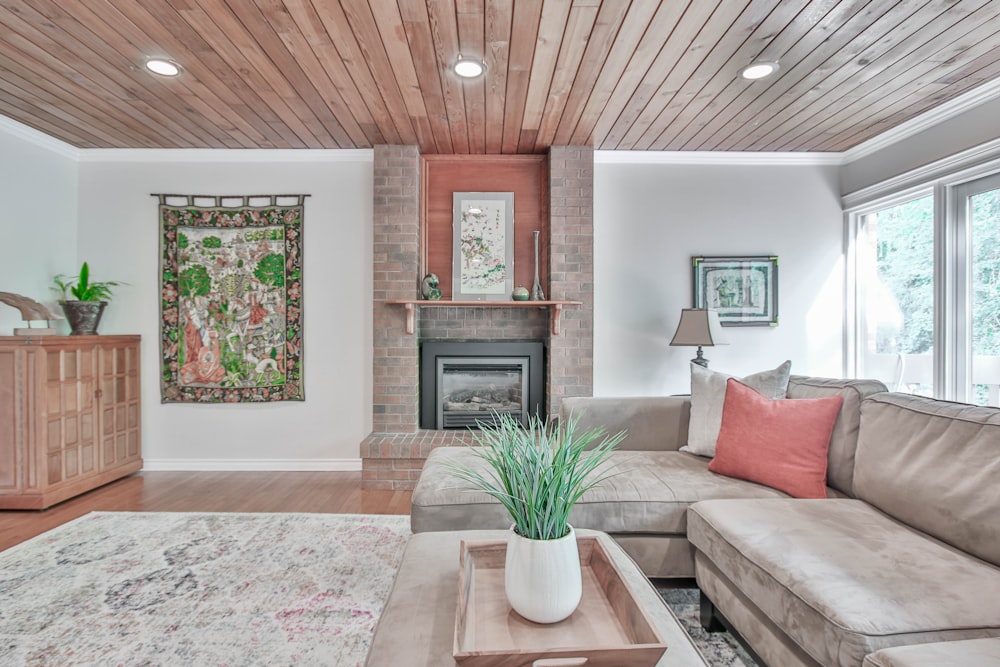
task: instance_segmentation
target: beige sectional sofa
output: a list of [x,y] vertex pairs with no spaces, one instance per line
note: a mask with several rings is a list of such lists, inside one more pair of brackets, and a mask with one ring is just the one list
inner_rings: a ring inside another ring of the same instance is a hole
[[[570,518],[575,526],[609,532],[651,577],[696,577],[703,594],[703,622],[710,624],[714,614],[738,631],[764,662],[773,667],[828,665],[902,667],[942,664],[997,665],[998,642],[1000,637],[1000,411],[886,392],[880,383],[863,380],[834,380],[792,376],[787,397],[810,398],[839,394],[845,400],[832,434],[828,465],[828,499],[793,499],[774,489],[709,472],[708,459],[676,450],[686,442],[689,403],[687,398],[585,398],[564,400],[563,413],[581,416],[581,425],[603,424],[612,432],[625,428],[630,433],[618,456],[626,472],[584,495]],[[460,489],[445,469],[447,460],[476,461],[464,448],[443,448],[432,452],[414,492],[411,517],[413,531],[506,527],[509,522],[499,505],[485,495]],[[941,655],[956,655],[954,662],[933,662]]]
[[[690,401],[687,397],[652,397],[644,398],[566,398],[562,405],[563,419],[572,414],[580,419],[579,428],[602,426],[611,434],[625,429],[628,434],[619,451],[613,455],[621,473],[586,494],[575,506],[570,518],[574,526],[604,531],[612,535],[648,576],[660,578],[691,578],[695,575],[693,550],[687,538],[687,509],[695,502],[710,499],[736,499],[787,498],[786,493],[755,483],[718,475],[707,470],[710,459],[677,450],[687,442]],[[413,494],[411,509],[412,532],[509,527],[509,520],[501,505],[485,494],[462,489],[446,467],[456,461],[475,466],[479,460],[465,448],[440,448],[431,452]],[[835,380],[794,376],[789,380],[787,396],[795,399],[840,394],[845,401],[834,428],[828,463],[829,496],[838,498],[851,495],[852,474],[862,398],[885,390],[883,383],[867,380]]]

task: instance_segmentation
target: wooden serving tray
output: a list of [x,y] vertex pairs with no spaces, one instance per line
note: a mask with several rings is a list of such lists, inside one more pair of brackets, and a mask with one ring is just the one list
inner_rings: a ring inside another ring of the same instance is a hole
[[578,545],[582,569],[582,598],[579,607],[569,618],[554,624],[538,624],[525,619],[510,608],[504,589],[504,573],[507,542],[481,541],[461,543],[458,604],[453,654],[456,662],[464,667],[615,667],[626,664],[639,667],[655,665],[665,652],[666,644],[635,599],[617,567],[597,537],[578,537]]

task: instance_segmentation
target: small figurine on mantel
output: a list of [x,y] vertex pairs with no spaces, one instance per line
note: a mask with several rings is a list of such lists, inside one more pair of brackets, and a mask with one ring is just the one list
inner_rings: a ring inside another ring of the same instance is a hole
[[[17,308],[28,325],[26,328],[15,328],[13,332],[14,336],[30,336],[51,335],[55,333],[55,329],[49,326],[50,321],[56,319],[64,319],[60,316],[53,314],[46,306],[28,297],[9,292],[0,292],[0,302]],[[45,321],[45,327],[32,327],[32,322]]]
[[429,273],[422,278],[421,287],[421,294],[424,299],[431,300],[440,300],[442,296],[442,292],[439,288],[439,278],[433,273]]

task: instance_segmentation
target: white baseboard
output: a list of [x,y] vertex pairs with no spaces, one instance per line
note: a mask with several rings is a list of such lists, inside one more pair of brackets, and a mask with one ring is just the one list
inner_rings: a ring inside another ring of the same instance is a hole
[[334,471],[351,472],[362,471],[361,458],[353,459],[153,459],[145,458],[143,467],[143,471]]

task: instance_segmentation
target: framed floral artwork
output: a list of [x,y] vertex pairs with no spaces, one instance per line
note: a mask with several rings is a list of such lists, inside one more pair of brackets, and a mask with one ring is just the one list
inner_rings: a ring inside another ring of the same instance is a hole
[[513,192],[455,192],[453,196],[454,213],[453,248],[453,300],[505,301],[510,299],[513,288]]
[[724,326],[776,326],[778,322],[778,258],[774,256],[743,256],[737,257],[694,257],[694,304],[696,308],[708,308],[718,312],[720,323]]

